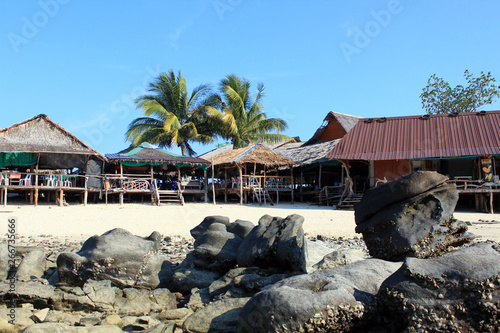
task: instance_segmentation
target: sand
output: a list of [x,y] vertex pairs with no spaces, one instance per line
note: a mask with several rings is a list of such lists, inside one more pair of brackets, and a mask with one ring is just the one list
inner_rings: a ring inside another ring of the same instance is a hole
[[[221,204],[188,203],[184,206],[169,205],[159,207],[146,204],[126,204],[122,206],[115,204],[106,205],[102,204],[92,204],[87,206],[77,205],[66,207],[43,205],[36,207],[28,205],[0,207],[0,224],[2,228],[0,234],[4,238],[7,233],[7,219],[14,216],[17,221],[16,234],[21,237],[48,235],[59,238],[84,239],[96,234],[101,234],[111,229],[119,227],[126,229],[139,236],[147,236],[154,231],[158,231],[164,235],[190,237],[189,230],[201,222],[206,215],[221,215],[229,217],[231,221],[238,219],[248,220],[257,224],[260,217],[266,214],[283,217],[292,214],[299,214],[305,217],[304,228],[307,235],[312,236],[320,235],[325,236],[351,238],[361,236],[355,233],[354,211],[350,210],[332,210],[331,208],[314,206],[307,204],[281,204],[272,206]],[[489,240],[500,242],[500,214],[489,214],[456,212],[455,217],[461,220],[470,222],[469,231],[479,236],[481,240]]]

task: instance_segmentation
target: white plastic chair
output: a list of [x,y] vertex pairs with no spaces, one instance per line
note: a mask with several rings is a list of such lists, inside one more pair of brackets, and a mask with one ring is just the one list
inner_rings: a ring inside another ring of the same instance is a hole
[[20,180],[20,185],[23,186],[30,186],[32,185],[31,178],[31,174],[29,174],[25,176],[26,177]]

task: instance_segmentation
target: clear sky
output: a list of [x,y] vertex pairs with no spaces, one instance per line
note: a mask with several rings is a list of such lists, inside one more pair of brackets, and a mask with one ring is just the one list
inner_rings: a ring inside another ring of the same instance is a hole
[[[330,110],[364,117],[376,117],[424,114],[419,95],[433,73],[453,85],[464,84],[463,71],[468,68],[475,76],[490,71],[500,82],[499,1],[444,1],[389,0],[377,1],[211,0],[191,1],[151,0],[131,1],[63,0],[15,1],[0,0],[0,127],[5,127],[43,113],[102,153],[114,153],[127,147],[124,134],[129,123],[142,114],[133,106],[135,98],[145,93],[148,83],[161,72],[181,70],[190,90],[205,82],[216,88],[221,78],[228,74],[236,74],[251,80],[253,92],[257,83],[262,82],[266,86],[265,111],[268,117],[280,117],[288,122],[287,136],[299,136],[304,141],[311,137]],[[500,110],[499,101],[481,108],[485,110]],[[196,153],[204,153],[214,146],[195,146]]]

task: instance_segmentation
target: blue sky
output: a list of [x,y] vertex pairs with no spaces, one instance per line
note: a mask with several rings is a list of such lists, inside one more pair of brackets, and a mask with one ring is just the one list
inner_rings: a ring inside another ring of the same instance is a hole
[[[226,74],[236,74],[251,80],[254,90],[259,81],[266,86],[265,111],[268,117],[280,117],[288,122],[287,136],[299,136],[304,141],[311,137],[330,110],[364,117],[376,117],[424,114],[419,95],[433,73],[454,85],[464,84],[463,73],[466,68],[475,75],[490,71],[500,81],[498,1],[428,1],[406,0],[375,1],[213,0],[191,1],[150,0],[136,1],[59,0],[17,1],[0,0],[0,128],[43,113],[102,153],[114,153],[127,147],[124,134],[129,123],[142,114],[133,106],[135,98],[145,93],[148,83],[161,72],[181,70],[190,90],[204,82],[216,86]],[[201,154],[214,146],[195,146],[195,150]],[[481,109],[500,110],[499,101]]]

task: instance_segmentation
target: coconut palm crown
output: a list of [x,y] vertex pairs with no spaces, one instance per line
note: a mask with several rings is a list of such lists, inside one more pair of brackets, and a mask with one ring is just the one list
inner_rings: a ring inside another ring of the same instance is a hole
[[180,71],[177,76],[172,70],[167,73],[161,73],[149,86],[149,94],[138,97],[135,102],[137,107],[141,109],[145,117],[141,117],[134,120],[129,124],[126,134],[127,141],[131,141],[134,147],[144,142],[155,144],[162,148],[180,146],[183,156],[193,156],[195,153],[189,142],[198,142],[204,144],[213,142],[213,133],[210,125],[207,125],[207,116],[204,110],[205,105],[209,105],[212,92],[209,85],[201,85],[195,88],[189,96],[186,82]]
[[218,127],[219,136],[232,141],[234,148],[238,148],[243,147],[251,143],[274,143],[285,140],[290,139],[289,137],[278,133],[268,133],[272,131],[283,131],[288,126],[284,120],[276,118],[267,118],[263,110],[262,100],[264,96],[264,86],[260,82],[257,87],[257,92],[252,96],[250,93],[250,82],[233,74],[230,74],[220,81],[220,90],[221,94],[218,100],[218,108],[221,112],[217,115],[212,107],[205,108],[208,114],[219,119],[224,124]]

